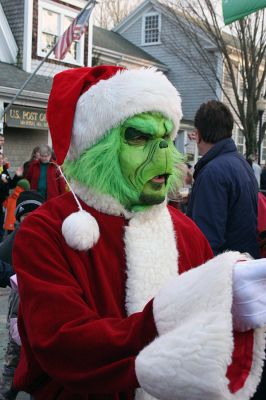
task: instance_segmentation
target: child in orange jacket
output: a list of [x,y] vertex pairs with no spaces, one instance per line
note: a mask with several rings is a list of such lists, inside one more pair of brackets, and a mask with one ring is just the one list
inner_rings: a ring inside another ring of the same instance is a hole
[[25,191],[30,189],[30,185],[29,181],[25,179],[20,179],[22,180],[19,180],[12,194],[7,198],[3,204],[3,205],[6,210],[5,214],[4,229],[6,231],[9,233],[15,229],[15,225],[16,219],[15,215],[16,203],[17,199],[21,192]]

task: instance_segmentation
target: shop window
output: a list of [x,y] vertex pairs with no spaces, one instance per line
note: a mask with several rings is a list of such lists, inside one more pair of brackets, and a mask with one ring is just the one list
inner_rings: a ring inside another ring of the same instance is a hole
[[[42,57],[46,55],[48,51],[52,48],[58,39],[70,25],[76,16],[75,12],[65,8],[60,8],[60,6],[51,4],[51,3],[44,1],[39,1],[39,15],[38,38],[38,55],[42,56]],[[80,65],[83,65],[84,51],[84,36],[78,41],[74,41],[71,46],[66,55],[63,61],[64,62]],[[55,57],[51,54],[51,58]]]
[[156,44],[160,43],[160,35],[161,21],[160,14],[156,13],[150,13],[145,15],[144,15],[143,19],[142,38],[142,43],[143,45],[152,44]]

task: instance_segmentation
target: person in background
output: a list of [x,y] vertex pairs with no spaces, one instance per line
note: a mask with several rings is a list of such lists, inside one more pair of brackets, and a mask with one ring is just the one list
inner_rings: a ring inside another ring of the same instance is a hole
[[182,199],[181,207],[181,211],[186,214],[189,200],[189,197],[191,192],[193,181],[193,168],[191,164],[187,162],[185,164],[186,168],[186,172],[184,178],[184,182],[183,193],[181,191],[181,195],[183,194]]
[[260,189],[262,193],[266,196],[266,167],[265,165],[262,169],[262,170],[260,178]]
[[5,142],[5,139],[3,134],[0,134],[0,154],[3,154],[3,146]]
[[15,188],[23,173],[23,169],[22,167],[18,167],[15,174],[13,178],[11,178],[8,170],[6,166],[6,164],[4,164],[5,156],[2,154],[0,154],[0,241],[4,240],[3,239],[4,233],[3,223],[4,225],[4,213],[3,204],[9,195],[9,190]]
[[247,160],[248,163],[253,170],[252,166],[253,162],[253,161],[251,157],[248,157]]
[[[3,154],[3,147],[5,143],[5,139],[3,134],[0,134],[0,154]],[[10,164],[6,156],[4,158],[4,164],[8,170],[9,167],[10,169]]]
[[185,185],[190,188],[192,187],[193,181],[193,168],[191,164],[187,162],[186,161],[187,170],[185,178]]
[[40,146],[37,146],[33,148],[30,159],[23,164],[23,177],[26,177],[28,172],[29,168],[33,161],[36,161],[40,159]]
[[20,194],[21,193],[26,190],[30,190],[30,185],[29,181],[25,179],[22,179],[18,181],[17,185],[11,195],[7,198],[3,204],[3,205],[5,209],[5,214],[4,229],[7,234],[10,234],[15,228],[16,217],[15,216],[16,203],[18,198]]
[[259,165],[257,161],[258,161],[258,159],[257,155],[254,155],[253,158],[252,168],[254,172],[256,179],[258,183],[258,187],[260,188],[260,180],[262,169],[260,165]]
[[257,240],[257,217],[258,187],[255,175],[244,157],[238,153],[232,135],[234,121],[230,110],[221,102],[213,100],[202,104],[195,115],[194,124],[196,129],[195,135],[199,153],[202,157],[195,166],[194,182],[188,206],[187,214],[198,226],[206,236],[214,253],[218,254],[228,250],[234,250],[248,253],[255,258],[259,258],[259,248]]
[[1,260],[0,261],[0,287],[4,288],[8,286],[10,286],[10,278],[14,273],[13,269],[11,265]]
[[[31,213],[43,204],[44,200],[38,192],[33,190],[26,190],[21,192],[17,199],[15,213],[15,217],[18,223],[15,230],[9,235],[0,246],[0,262],[1,282],[1,286],[6,284],[10,285],[9,279],[14,273],[12,265],[12,256],[15,237],[23,220]],[[0,400],[13,400],[17,397],[18,391],[13,386],[13,378],[15,370],[18,364],[20,352],[20,346],[9,334],[9,339],[5,355],[5,361],[2,374],[0,381]],[[10,319],[13,319],[17,317],[19,301],[18,293],[16,289],[11,289],[8,304],[7,327],[9,328]]]
[[46,145],[41,145],[39,150],[40,154],[40,159],[32,162],[27,173],[26,177],[29,181],[32,189],[36,190],[47,200],[54,197],[58,196],[66,192],[66,184],[64,179],[61,175],[60,171],[57,165],[54,161],[51,161],[52,154],[52,150],[50,146]]
[[250,165],[251,166],[256,178],[258,185],[259,189],[260,188],[261,180],[261,176],[262,170],[261,166],[257,163],[258,159],[257,155],[252,155],[248,157],[247,160]]
[[168,204],[181,211],[185,214],[186,213],[189,196],[191,190],[192,182],[193,178],[192,167],[188,162],[186,162],[182,164],[177,166],[182,172],[182,185],[178,190],[170,191],[169,190],[168,197]]

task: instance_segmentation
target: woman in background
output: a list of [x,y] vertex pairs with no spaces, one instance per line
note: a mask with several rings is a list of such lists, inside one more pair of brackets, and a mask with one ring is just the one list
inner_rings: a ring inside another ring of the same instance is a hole
[[38,191],[42,195],[45,200],[58,196],[66,191],[66,184],[64,179],[61,175],[60,171],[55,161],[52,160],[52,150],[50,146],[46,145],[41,145],[39,150],[40,156],[39,160],[33,161],[30,166],[27,174],[26,179],[30,182],[31,188]]
[[29,168],[33,161],[35,161],[39,160],[40,156],[40,146],[37,146],[33,148],[30,159],[23,164],[23,177],[25,178],[27,176]]

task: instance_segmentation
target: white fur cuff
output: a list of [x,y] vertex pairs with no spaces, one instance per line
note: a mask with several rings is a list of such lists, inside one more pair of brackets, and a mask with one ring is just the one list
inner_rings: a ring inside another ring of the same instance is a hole
[[239,252],[227,252],[216,257],[199,267],[191,270],[185,273],[173,280],[158,293],[154,300],[154,317],[157,328],[160,335],[170,331],[176,327],[186,323],[203,314],[217,312],[227,315],[228,322],[231,322],[232,290],[232,267],[241,257]]
[[138,356],[136,360],[136,372],[138,380],[142,388],[151,395],[159,399],[166,400],[175,400],[179,399],[186,400],[227,400],[228,392],[226,374],[227,367],[230,362],[230,358],[233,344],[233,340],[230,334],[230,325],[226,319],[221,315],[214,312],[207,314],[203,313],[197,317],[166,334],[161,336],[144,349]]
[[256,388],[260,377],[262,362],[262,357],[265,343],[263,330],[256,330],[252,366],[246,384],[237,392],[232,395],[228,386],[227,369],[230,364],[233,351],[232,318],[231,312],[232,302],[232,275],[233,265],[244,256],[237,252],[228,252],[214,258],[205,264],[180,276],[159,292],[154,301],[154,317],[160,336],[138,354],[136,361],[136,374],[142,389],[158,399],[167,400],[229,400],[233,399],[245,400],[250,399]]

